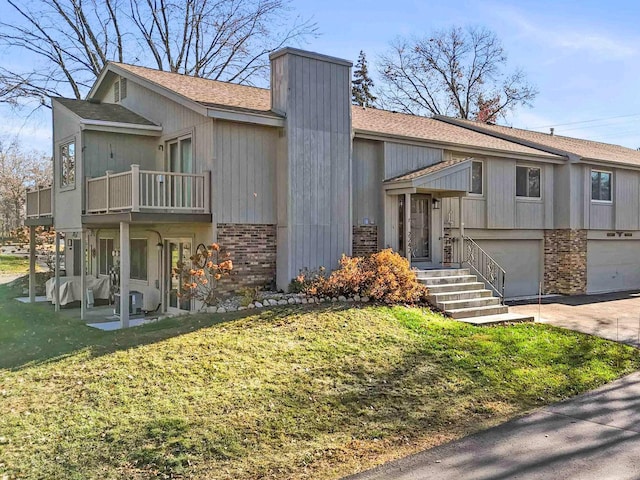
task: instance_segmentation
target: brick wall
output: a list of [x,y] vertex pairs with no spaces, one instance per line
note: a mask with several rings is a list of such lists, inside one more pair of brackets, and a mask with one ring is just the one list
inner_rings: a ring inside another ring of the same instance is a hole
[[365,256],[378,251],[378,242],[377,225],[367,225],[363,226],[353,226],[353,235],[352,256]]
[[587,230],[560,229],[558,230],[545,230],[544,241],[544,294],[550,294],[554,293],[572,295],[586,293],[587,283]]
[[229,252],[234,265],[231,275],[220,281],[219,287],[221,294],[230,293],[244,287],[261,287],[274,284],[276,275],[276,226],[268,224],[217,224],[217,240],[224,252]]

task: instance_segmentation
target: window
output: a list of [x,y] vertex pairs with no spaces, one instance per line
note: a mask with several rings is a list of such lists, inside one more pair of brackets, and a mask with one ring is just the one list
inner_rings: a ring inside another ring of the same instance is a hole
[[516,166],[516,197],[535,198],[541,198],[540,189],[541,169],[537,167],[532,167]]
[[61,177],[61,187],[75,186],[75,142],[70,142],[60,146],[60,155]]
[[473,161],[471,171],[471,188],[470,193],[479,195],[483,195],[483,162],[479,161]]
[[604,171],[592,170],[591,175],[592,190],[591,195],[592,200],[610,202],[612,201],[612,192],[611,185],[612,173]]
[[114,82],[114,102],[118,102],[126,98],[127,94],[127,78],[119,78],[121,79]]
[[132,239],[130,242],[130,279],[141,280],[147,280],[147,239]]
[[100,238],[98,245],[98,260],[99,258],[98,274],[103,275],[108,275],[113,267],[113,258],[112,253],[114,249],[114,240],[109,238]]

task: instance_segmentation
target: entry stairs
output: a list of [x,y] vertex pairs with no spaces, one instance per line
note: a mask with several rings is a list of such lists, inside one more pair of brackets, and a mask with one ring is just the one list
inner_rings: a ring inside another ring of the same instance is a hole
[[507,306],[502,304],[500,298],[496,297],[477,276],[470,273],[470,269],[458,268],[451,269],[417,270],[417,279],[429,288],[429,302],[449,316],[454,319],[473,324],[492,324],[533,321],[533,317],[509,313]]

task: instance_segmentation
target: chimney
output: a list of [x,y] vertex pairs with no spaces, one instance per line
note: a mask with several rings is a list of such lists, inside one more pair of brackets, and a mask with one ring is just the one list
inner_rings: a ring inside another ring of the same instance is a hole
[[277,286],[285,290],[290,282],[304,268],[315,269],[323,266],[329,268],[337,264],[342,253],[352,254],[351,176],[351,61],[291,48],[285,48],[271,54],[271,109],[285,117],[284,133],[277,149],[277,253],[278,259]]
[[554,129],[552,126],[550,129],[550,135],[553,136],[554,134]]

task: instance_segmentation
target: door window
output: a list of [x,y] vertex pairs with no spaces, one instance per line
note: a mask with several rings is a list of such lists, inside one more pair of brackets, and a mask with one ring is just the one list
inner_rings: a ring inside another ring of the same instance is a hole
[[171,240],[167,242],[167,252],[168,258],[166,263],[170,266],[167,270],[168,296],[168,307],[181,310],[190,310],[190,300],[180,296],[184,292],[183,285],[191,279],[184,276],[180,273],[175,273],[177,268],[180,272],[178,265],[189,260],[191,256],[191,241]]
[[431,255],[430,248],[430,207],[431,197],[426,195],[411,195],[411,222],[410,237],[411,257],[417,259],[426,260],[430,260]]

